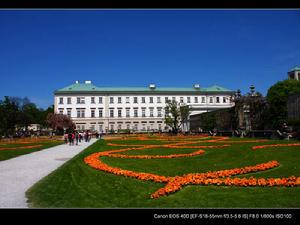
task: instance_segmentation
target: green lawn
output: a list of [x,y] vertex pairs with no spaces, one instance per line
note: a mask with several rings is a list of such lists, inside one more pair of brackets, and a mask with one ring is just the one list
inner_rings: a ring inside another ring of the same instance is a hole
[[[63,141],[36,141],[38,142],[22,144],[15,143],[11,143],[7,144],[1,143],[0,148],[0,161],[5,160],[16,157],[21,155],[28,154],[33,152],[38,151],[55,146],[63,143]],[[27,146],[34,146],[37,145],[42,145],[42,146],[26,149],[15,149],[5,150],[1,150],[1,148],[11,148]]]
[[[169,195],[151,200],[150,195],[159,189],[165,186],[165,184],[139,180],[129,177],[119,176],[96,170],[85,164],[83,159],[92,153],[106,150],[126,148],[126,147],[107,146],[106,143],[131,144],[161,144],[162,142],[153,140],[145,141],[122,140],[110,141],[101,140],[92,145],[48,176],[43,179],[26,192],[31,207],[46,207],[79,208],[89,207],[94,208],[134,207],[143,208],[152,207],[167,208],[174,207],[178,208],[223,207],[272,207],[300,207],[300,187],[240,187],[187,185],[181,190]],[[277,177],[300,176],[300,168],[299,164],[300,154],[300,146],[269,148],[252,151],[251,147],[257,145],[284,143],[294,143],[291,141],[270,141],[259,143],[243,143],[233,144],[229,147],[216,149],[206,149],[203,155],[182,158],[164,159],[138,159],[103,157],[102,161],[111,166],[135,171],[152,173],[158,175],[171,176],[241,167],[248,166],[275,160],[279,162],[281,166],[269,170],[240,176],[238,177]],[[159,147],[155,149],[149,149],[136,151],[123,152],[118,154],[138,155],[162,155],[188,153],[196,151],[198,149],[170,149]],[[216,143],[200,143],[197,145],[219,145]]]

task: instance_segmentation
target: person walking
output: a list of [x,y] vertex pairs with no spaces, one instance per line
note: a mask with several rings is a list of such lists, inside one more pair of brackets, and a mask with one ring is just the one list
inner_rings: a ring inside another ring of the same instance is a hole
[[74,145],[75,139],[75,134],[76,133],[72,132],[72,145]]
[[68,142],[68,133],[67,133],[65,134],[64,135],[64,141],[66,145]]
[[79,137],[79,135],[77,131],[75,134],[76,145],[78,145]]
[[88,131],[85,131],[84,138],[85,138],[85,142],[88,142]]
[[68,139],[70,147],[72,144],[72,133],[70,131],[68,134]]
[[82,133],[80,131],[79,136],[79,142],[83,141],[82,140]]
[[88,135],[88,141],[89,143],[92,137],[92,134],[89,130]]

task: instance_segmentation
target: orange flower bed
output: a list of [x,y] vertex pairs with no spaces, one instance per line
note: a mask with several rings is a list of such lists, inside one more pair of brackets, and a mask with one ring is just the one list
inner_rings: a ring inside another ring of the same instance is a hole
[[32,146],[26,146],[14,147],[6,148],[8,147],[2,148],[0,148],[0,150],[15,150],[24,149],[28,149],[40,147],[43,145],[34,145]]
[[273,147],[283,147],[287,146],[285,147],[296,146],[300,146],[300,143],[292,143],[288,144],[272,144],[268,145],[254,146],[252,148],[253,150],[266,148]]
[[146,159],[163,158],[172,158],[189,157],[203,154],[206,152],[202,150],[201,150],[188,154],[180,154],[162,155],[134,155],[132,156],[119,154],[115,154],[109,155],[110,157],[123,158],[129,158],[142,159]]
[[[148,173],[132,171],[110,166],[101,161],[101,157],[105,156],[108,157],[123,158],[148,159],[190,157],[204,154],[206,152],[202,148],[223,148],[231,145],[217,145],[211,146],[207,145],[197,146],[189,146],[186,144],[195,144],[203,141],[204,140],[188,141],[183,141],[179,142],[177,140],[172,143],[168,144],[145,145],[139,144],[132,144],[134,145],[108,143],[107,146],[126,146],[127,148],[94,153],[84,158],[84,162],[92,168],[117,175],[135,178],[141,180],[153,181],[160,183],[166,183],[166,186],[151,194],[151,198],[158,198],[175,192],[181,189],[186,185],[190,185],[194,184],[199,185],[215,185],[236,186],[245,187],[258,186],[262,187],[283,186],[289,187],[296,186],[300,186],[300,177],[291,176],[286,178],[256,178],[252,177],[248,178],[232,178],[231,176],[239,175],[262,171],[268,170],[280,166],[279,162],[275,161],[270,161],[268,162],[246,167],[215,171],[211,171],[204,173],[192,173],[179,176],[170,177]],[[131,155],[117,154],[119,153],[134,150],[154,149],[159,147],[163,148],[182,149],[180,148],[190,149],[198,148],[197,151],[187,154],[155,155]],[[225,143],[262,142],[267,140],[239,141],[227,141],[228,137],[215,137],[211,140],[206,140],[207,143],[218,142]],[[258,145],[254,147],[261,148]],[[137,140],[141,140],[139,136]],[[269,147],[273,145],[265,145]]]

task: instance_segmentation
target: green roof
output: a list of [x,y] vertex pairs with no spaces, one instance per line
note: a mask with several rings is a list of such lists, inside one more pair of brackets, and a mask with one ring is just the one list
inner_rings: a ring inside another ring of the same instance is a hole
[[289,72],[296,71],[300,71],[300,67],[296,67],[292,68]]
[[154,89],[152,89],[148,87],[98,87],[94,85],[91,83],[76,83],[71,85],[70,85],[61,89],[59,89],[54,92],[55,94],[62,93],[66,93],[87,92],[108,92],[106,93],[115,92],[135,92],[133,93],[140,92],[158,93],[161,92],[194,92],[192,93],[199,92],[233,92],[233,91],[220,86],[214,85],[210,87],[204,88],[201,87],[197,89],[196,88],[168,87],[157,87]]

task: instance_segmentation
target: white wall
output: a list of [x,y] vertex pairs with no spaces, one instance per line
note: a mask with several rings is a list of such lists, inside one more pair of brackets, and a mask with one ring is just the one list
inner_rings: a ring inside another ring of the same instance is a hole
[[[84,95],[56,95],[54,101],[56,113],[59,113],[59,109],[63,109],[63,113],[67,115],[67,108],[71,108],[71,117],[75,123],[86,123],[85,129],[90,129],[91,122],[96,122],[95,127],[97,130],[99,126],[98,122],[104,122],[103,127],[110,127],[109,122],[115,122],[114,129],[117,129],[118,125],[117,122],[124,122],[122,125],[122,129],[126,129],[125,121],[139,121],[138,127],[139,131],[143,127],[141,121],[147,121],[146,127],[151,126],[148,121],[156,121],[153,125],[154,129],[158,129],[157,121],[163,121],[164,115],[165,97],[168,97],[171,101],[173,96],[177,102],[180,102],[180,97],[183,97],[185,104],[191,106],[191,108],[197,109],[197,111],[192,111],[192,115],[209,111],[212,109],[228,108],[234,106],[229,101],[230,96],[225,94],[209,95],[170,95],[153,95],[147,94],[143,95],[139,94],[121,94],[99,95]],[[85,108],[85,118],[77,118],[77,108]],[[77,97],[85,97],[85,104],[77,104]],[[157,115],[157,108],[162,107],[162,117],[158,118]],[[110,118],[109,113],[109,108],[114,108],[114,118]],[[99,118],[98,108],[103,108],[103,118]],[[95,118],[91,118],[91,108],[95,108]],[[118,108],[122,108],[122,118],[118,118]],[[130,118],[126,118],[126,108],[130,108]],[[150,111],[150,107],[153,107],[154,117],[149,117]],[[138,118],[134,117],[134,108],[138,108]],[[142,108],[146,108],[146,117],[142,117]],[[59,98],[63,96],[63,104],[59,104]],[[67,98],[71,96],[71,104],[67,104]],[[138,97],[138,103],[133,103],[134,97]],[[91,103],[91,97],[95,97],[95,103]],[[114,103],[110,103],[110,97],[114,97]],[[118,103],[118,97],[121,97],[123,103]],[[131,103],[126,103],[126,97],[129,97]],[[161,97],[161,103],[157,103],[157,97]],[[198,103],[194,103],[194,97],[198,97]],[[220,103],[216,103],[216,97],[220,97]],[[227,97],[227,102],[223,104],[223,97]],[[187,103],[187,97],[190,97],[191,103]],[[213,103],[209,102],[210,97],[213,97]],[[99,97],[102,97],[102,105],[99,101]],[[142,103],[142,97],[145,97],[145,103]],[[150,97],[153,97],[153,103],[150,103]],[[202,103],[202,97],[205,97],[205,103]],[[131,128],[135,125],[131,122],[130,127]],[[162,122],[162,130],[165,126]]]

